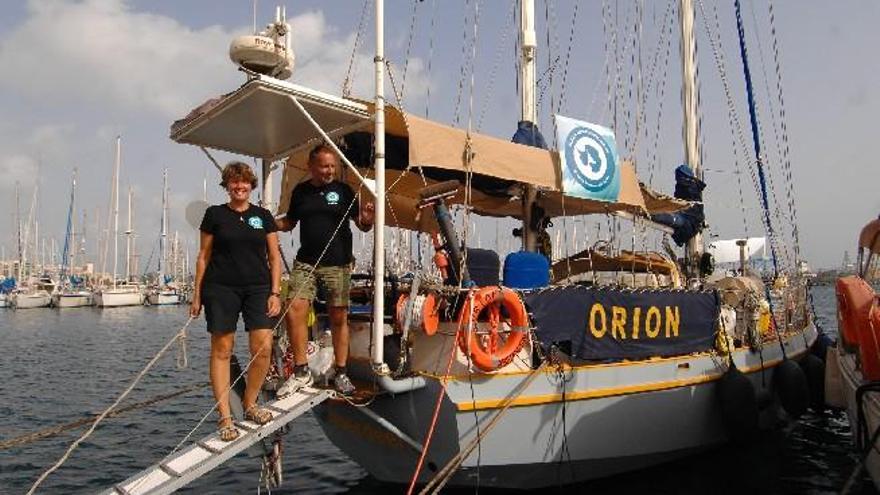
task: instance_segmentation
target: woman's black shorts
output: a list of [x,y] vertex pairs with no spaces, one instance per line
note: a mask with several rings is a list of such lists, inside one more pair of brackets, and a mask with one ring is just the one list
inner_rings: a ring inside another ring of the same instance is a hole
[[208,332],[215,333],[235,332],[240,313],[243,317],[246,331],[254,329],[272,329],[278,319],[267,316],[268,300],[270,289],[269,285],[247,286],[238,287],[219,284],[205,284],[202,293],[202,301],[205,311]]

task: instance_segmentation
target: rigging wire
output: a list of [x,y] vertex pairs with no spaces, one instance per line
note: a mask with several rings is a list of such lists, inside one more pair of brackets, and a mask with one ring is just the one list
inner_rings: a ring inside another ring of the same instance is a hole
[[404,57],[404,64],[401,79],[400,95],[402,100],[405,95],[405,88],[407,79],[410,56],[414,38],[417,15],[417,11],[418,5],[422,2],[414,0],[412,8],[410,24],[406,47]]
[[735,0],[735,9],[740,45],[740,50],[746,82],[747,94],[755,153],[756,162],[761,188],[761,198],[764,209],[764,220],[770,243],[772,260],[774,272],[774,276],[778,275],[777,252],[769,208],[764,168],[760,145],[757,122],[757,117],[752,88],[751,74],[749,66],[744,29],[741,12],[741,5],[739,0]]
[[783,167],[787,174],[788,190],[791,213],[793,245],[796,261],[800,260],[799,230],[797,219],[797,211],[793,183],[792,166],[790,152],[790,144],[788,135],[782,79],[781,59],[775,20],[775,16],[772,0],[768,0],[769,22],[773,48],[776,74],[777,94],[779,102],[779,118],[783,147]]
[[342,86],[342,96],[348,98],[351,94],[353,81],[356,71],[355,61],[357,52],[361,45],[367,17],[368,13],[368,7],[371,0],[364,0],[355,39],[346,74]]
[[432,8],[430,28],[427,74],[427,83],[424,115],[426,119],[429,118],[429,108],[431,96],[431,78],[433,63],[435,32],[436,10],[437,0],[432,0]]
[[[663,113],[665,98],[666,85],[671,54],[673,24],[672,20],[673,4],[675,0],[671,0],[667,3],[667,7],[661,27],[661,44],[665,34],[666,44],[666,48],[663,57],[663,72],[655,89],[659,93],[657,96],[658,107],[657,122],[654,131],[654,136],[653,143],[648,145],[652,155],[649,160],[649,174],[648,185],[652,186],[654,182],[654,176],[655,172],[660,166],[660,156],[658,152],[660,145],[660,141],[663,118]],[[653,82],[652,80],[654,71],[654,66],[649,73],[649,78],[648,91],[646,91],[646,99]],[[660,49],[658,45],[658,54],[656,54],[655,61],[652,65],[656,64]]]
[[[760,185],[754,169],[751,165],[752,161],[749,147],[745,143],[744,129],[734,102],[730,85],[727,77],[726,64],[724,57],[724,49],[722,44],[720,22],[717,8],[713,3],[713,11],[715,34],[711,31],[710,25],[703,1],[698,0],[705,30],[712,49],[714,61],[722,84],[727,104],[728,121],[733,142],[732,147],[734,154],[734,165],[739,168],[745,168],[749,173],[756,194],[760,199]],[[742,211],[745,233],[748,234],[745,210]],[[737,150],[741,151],[745,161],[744,164],[740,161]],[[742,187],[740,186],[740,203],[744,208],[745,203],[742,199]],[[738,180],[741,174],[737,174]]]
[[481,130],[483,121],[494,93],[494,88],[497,77],[497,73],[499,68],[504,46],[511,31],[516,22],[516,2],[512,1],[510,11],[511,22],[503,31],[497,47],[489,77],[486,92],[486,96],[483,100],[483,104],[480,111],[475,128],[478,132]]

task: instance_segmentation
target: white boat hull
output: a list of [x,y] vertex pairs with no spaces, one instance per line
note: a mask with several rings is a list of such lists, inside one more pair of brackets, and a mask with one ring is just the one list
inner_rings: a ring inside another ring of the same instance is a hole
[[52,305],[57,308],[87,307],[92,305],[92,295],[86,291],[81,293],[62,293],[53,295],[52,300]]
[[182,303],[182,298],[179,293],[171,291],[165,291],[161,292],[155,292],[151,293],[146,297],[150,305],[176,305]]
[[[480,454],[472,453],[450,481],[450,485],[474,485],[478,470],[480,487],[528,489],[600,478],[664,463],[728,441],[718,400],[717,381],[724,373],[724,359],[706,353],[673,358],[577,367],[564,370],[546,369],[520,392],[530,372],[455,377],[448,384],[420,482],[425,482],[475,438],[476,431],[485,429],[491,418],[502,408],[507,397],[516,398],[494,427],[479,443]],[[316,415],[329,439],[379,480],[406,484],[414,471],[419,452],[381,423],[385,420],[417,443],[422,442],[429,428],[441,383],[434,377],[426,375],[427,387],[404,394],[379,396],[367,407],[382,420],[340,401],[329,401],[316,409]],[[771,342],[763,350],[763,366],[760,354],[743,349],[735,351],[734,361],[750,380],[758,393],[773,397],[773,368],[783,360],[779,344]],[[793,358],[804,355],[818,334],[811,324],[803,336],[795,334],[785,340],[786,353]],[[774,425],[782,414],[776,401],[770,401],[760,415],[763,427]]]
[[143,295],[140,291],[111,289],[95,292],[94,298],[95,306],[102,307],[115,307],[143,305],[144,300]]
[[11,306],[17,309],[27,309],[47,307],[51,304],[51,297],[47,291],[39,291],[35,293],[16,293],[11,296]]
[[[846,409],[854,438],[860,430],[860,421],[856,396],[856,391],[864,382],[861,371],[858,369],[855,354],[844,352],[838,348],[838,362],[841,378],[842,390],[846,404]],[[863,411],[869,437],[880,425],[880,393],[865,393],[863,400]],[[865,468],[870,475],[876,489],[880,491],[880,455],[875,447],[868,456],[866,460]]]

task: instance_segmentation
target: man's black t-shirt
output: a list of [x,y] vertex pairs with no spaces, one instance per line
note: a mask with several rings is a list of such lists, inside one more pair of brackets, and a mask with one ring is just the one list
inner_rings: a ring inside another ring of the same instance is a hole
[[[352,234],[348,218],[356,219],[359,213],[358,201],[351,187],[341,181],[335,181],[315,187],[309,180],[297,185],[292,192],[290,204],[286,215],[290,220],[299,222],[301,246],[296,256],[297,260],[311,265],[330,266],[341,266],[353,262],[352,249]],[[320,256],[329,242],[327,250],[323,257]],[[333,237],[338,225],[339,229]]]
[[239,286],[270,285],[271,281],[266,238],[267,234],[278,231],[270,211],[252,204],[243,212],[235,212],[227,204],[211,206],[207,209],[199,229],[214,236],[210,261],[206,271],[204,282],[221,284],[229,286]]

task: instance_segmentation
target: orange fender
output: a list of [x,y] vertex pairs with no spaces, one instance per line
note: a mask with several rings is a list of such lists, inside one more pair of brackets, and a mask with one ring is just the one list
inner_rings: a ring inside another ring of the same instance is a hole
[[[459,317],[458,343],[462,352],[469,356],[474,365],[482,371],[493,371],[508,365],[523,346],[528,328],[528,317],[525,306],[514,290],[493,286],[480,288],[470,294],[462,308]],[[502,322],[501,307],[503,306],[508,316],[507,322],[511,328],[503,343],[499,345],[501,338],[499,328]],[[489,321],[489,334],[479,333],[476,330],[476,322]]]

